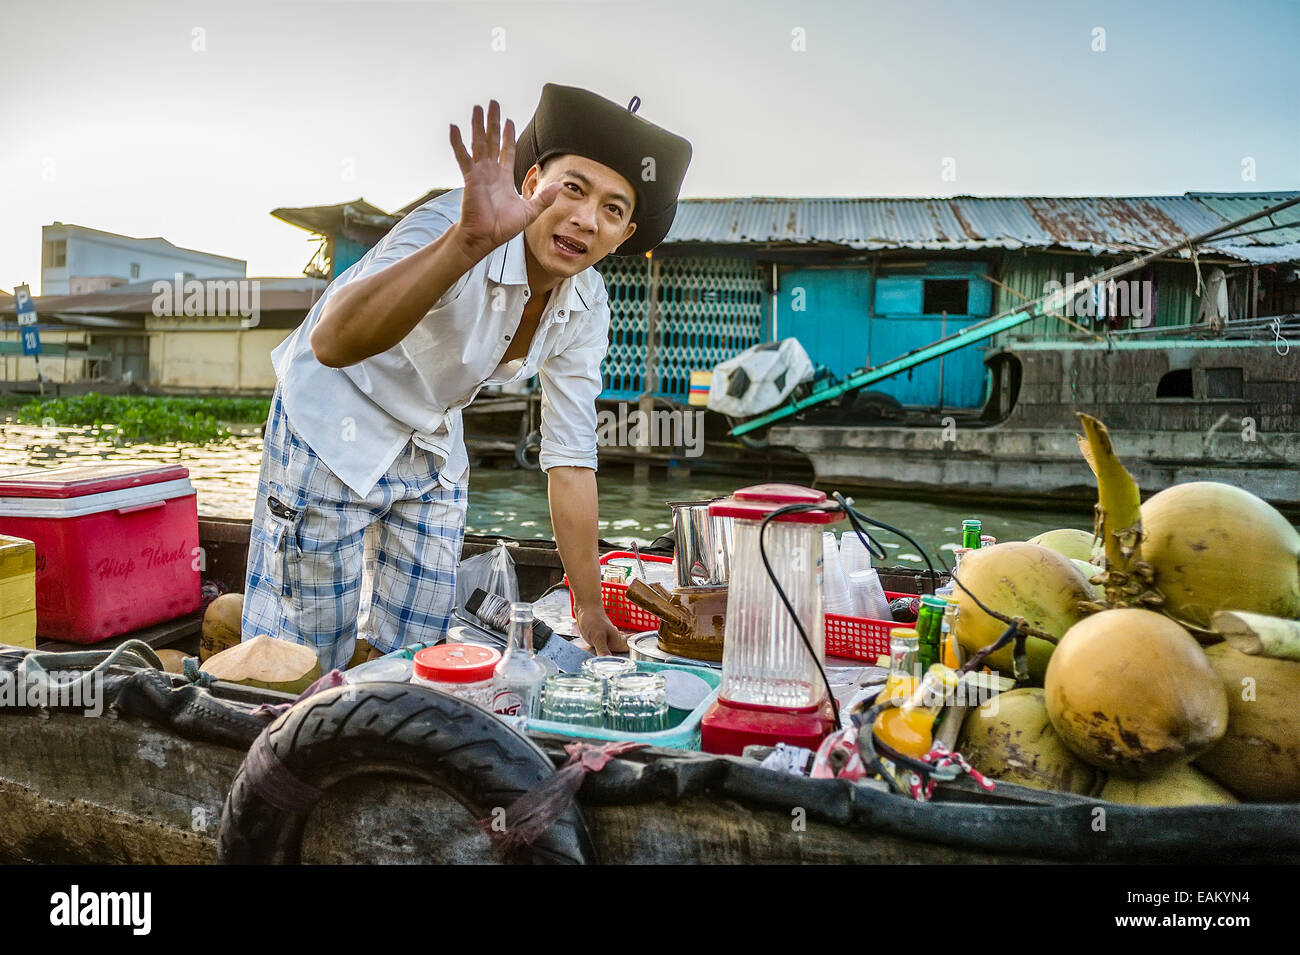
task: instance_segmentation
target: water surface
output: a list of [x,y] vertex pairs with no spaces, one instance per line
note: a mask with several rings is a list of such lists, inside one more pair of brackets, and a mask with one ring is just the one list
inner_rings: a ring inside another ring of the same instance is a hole
[[[263,445],[254,431],[219,445],[114,445],[104,434],[86,429],[0,424],[0,473],[93,460],[185,464],[197,491],[200,516],[251,517]],[[962,519],[978,516],[984,523],[984,532],[1004,540],[1022,540],[1057,526],[1091,527],[1091,515],[1084,510],[1046,510],[1007,506],[977,508],[968,503],[899,499],[858,491],[851,494],[860,510],[911,533],[931,554],[960,540]],[[631,468],[605,468],[599,473],[600,535],[614,544],[635,540],[644,545],[670,530],[670,514],[664,502],[717,497],[754,482],[752,475],[725,475],[694,472],[688,478],[658,474],[647,483],[634,482]],[[471,470],[467,531],[479,534],[499,534],[523,539],[552,537],[543,473],[482,466]],[[922,564],[913,545],[882,532],[879,539],[895,562]]]

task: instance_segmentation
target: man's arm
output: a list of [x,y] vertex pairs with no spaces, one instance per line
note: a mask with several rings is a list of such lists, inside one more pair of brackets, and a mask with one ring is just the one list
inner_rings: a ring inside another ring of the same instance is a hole
[[550,509],[555,540],[569,580],[579,632],[597,655],[628,650],[626,640],[604,611],[601,599],[598,554],[598,498],[595,472],[589,468],[558,466],[547,471]]
[[556,181],[538,190],[530,200],[524,200],[514,188],[515,136],[513,122],[507,119],[502,135],[499,104],[491,100],[484,125],[483,108],[475,106],[472,121],[472,153],[466,149],[458,126],[450,126],[450,143],[465,180],[460,219],[437,240],[376,273],[355,280],[333,292],[311,333],[311,346],[319,362],[334,367],[346,367],[397,345],[464,274],[499,246],[515,237],[554,201],[562,184]]
[[385,351],[401,342],[458,280],[484,257],[467,243],[458,224],[453,224],[437,240],[373,274],[351,281],[334,292],[326,303],[311,334],[311,346],[318,361],[330,367],[345,367]]

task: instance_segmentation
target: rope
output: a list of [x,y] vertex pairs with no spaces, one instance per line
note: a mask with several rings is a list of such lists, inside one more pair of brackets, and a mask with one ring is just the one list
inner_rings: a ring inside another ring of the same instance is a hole
[[186,656],[182,662],[183,676],[190,682],[204,688],[210,687],[216,682],[216,678],[200,669],[200,661],[196,658]]
[[973,768],[961,754],[949,749],[945,744],[936,741],[923,759],[933,767],[934,771],[923,784],[915,773],[909,774],[910,794],[914,800],[925,802],[929,801],[933,794],[936,778],[951,779],[962,773],[966,774],[982,788],[990,793],[996,788],[993,782]]
[[[151,646],[139,639],[131,639],[108,651],[76,651],[64,653],[28,653],[19,666],[19,675],[25,684],[47,690],[52,687],[70,695],[79,692],[83,686],[93,681],[120,660],[129,659],[125,665],[163,670],[164,666]],[[91,667],[77,679],[65,683],[52,678],[46,664],[61,664],[60,669],[78,670]]]
[[1197,250],[1189,241],[1187,246],[1196,274],[1197,281],[1196,294],[1198,298],[1200,297],[1204,286],[1200,269]]

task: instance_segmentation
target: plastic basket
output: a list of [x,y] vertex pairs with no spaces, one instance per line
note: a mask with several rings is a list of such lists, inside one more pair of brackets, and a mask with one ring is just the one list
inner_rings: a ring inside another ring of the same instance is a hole
[[[860,660],[873,663],[881,656],[889,656],[889,631],[904,625],[893,621],[834,614],[825,614],[825,651],[826,655]],[[659,629],[660,619],[652,613],[637,606],[627,599],[627,584],[602,580],[600,585],[603,606],[612,623],[622,629],[640,632]],[[634,558],[633,552],[612,551],[599,558],[601,565],[615,558]],[[671,563],[671,558],[642,554],[641,559],[648,563]],[[891,601],[900,597],[915,597],[919,595],[886,591],[886,597]],[[571,612],[574,608],[573,596],[570,591]]]
[[[825,655],[849,658],[874,663],[881,656],[889,656],[889,634],[891,629],[910,625],[891,621],[834,614],[825,614]],[[885,591],[886,597],[891,601],[900,597],[912,598],[919,595]]]
[[[660,619],[652,613],[639,607],[627,599],[628,584],[602,580],[600,584],[602,605],[611,622],[622,629],[640,632],[659,629]],[[602,556],[599,561],[602,565],[613,559],[622,558],[633,558],[637,556],[631,552],[612,551]],[[646,563],[672,564],[671,558],[642,554],[641,559]],[[571,611],[575,610],[572,592],[570,590]],[[569,582],[566,575],[565,581],[566,587]]]
[[716,700],[721,680],[721,672],[705,668],[637,660],[638,672],[656,673],[671,669],[684,671],[700,677],[712,687],[712,691],[691,711],[669,709],[669,720],[676,723],[661,732],[637,733],[576,725],[562,722],[530,718],[524,721],[521,728],[529,732],[612,741],[635,741],[659,748],[699,750],[700,746],[700,725],[703,717]]

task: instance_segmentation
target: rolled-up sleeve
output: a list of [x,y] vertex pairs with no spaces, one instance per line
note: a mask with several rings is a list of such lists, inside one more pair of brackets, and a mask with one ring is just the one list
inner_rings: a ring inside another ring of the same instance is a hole
[[540,466],[544,472],[561,465],[597,469],[596,400],[603,389],[602,365],[608,346],[609,311],[607,300],[599,303],[582,320],[588,325],[571,346],[559,352],[544,362],[539,369],[542,396],[540,429],[541,433]]

